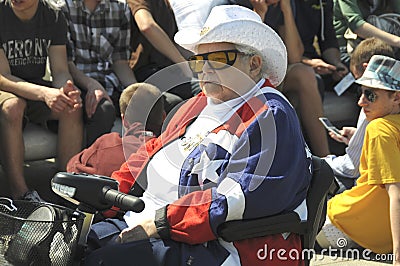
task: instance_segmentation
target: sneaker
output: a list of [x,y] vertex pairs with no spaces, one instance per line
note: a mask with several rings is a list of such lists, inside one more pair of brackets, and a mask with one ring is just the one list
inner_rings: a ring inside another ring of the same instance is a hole
[[29,190],[31,191],[27,191],[21,199],[26,201],[35,202],[45,202],[39,195],[36,190]]

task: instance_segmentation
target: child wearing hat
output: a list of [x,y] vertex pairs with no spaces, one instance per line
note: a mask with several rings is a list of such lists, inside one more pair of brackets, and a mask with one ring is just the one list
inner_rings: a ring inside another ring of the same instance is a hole
[[360,160],[360,176],[355,187],[332,198],[328,203],[328,216],[331,223],[326,223],[317,238],[319,244],[323,247],[331,246],[338,247],[343,247],[339,241],[345,239],[347,249],[355,244],[369,249],[376,253],[394,253],[394,264],[397,265],[400,261],[400,170],[400,61],[386,56],[374,55],[369,62],[364,74],[355,82],[361,85],[361,94],[358,104],[363,110],[369,123],[367,127]]

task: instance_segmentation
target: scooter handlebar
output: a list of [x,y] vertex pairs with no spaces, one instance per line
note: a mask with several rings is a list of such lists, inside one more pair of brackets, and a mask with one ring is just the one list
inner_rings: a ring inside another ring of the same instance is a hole
[[144,209],[145,205],[143,201],[139,198],[128,194],[123,193],[119,191],[106,186],[102,188],[102,193],[106,202],[121,209],[121,210],[128,211],[140,212]]

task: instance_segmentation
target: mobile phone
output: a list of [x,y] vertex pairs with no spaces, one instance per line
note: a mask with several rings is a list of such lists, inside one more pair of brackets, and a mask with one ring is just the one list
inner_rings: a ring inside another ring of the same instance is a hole
[[337,135],[341,136],[340,130],[335,127],[330,121],[328,118],[324,117],[320,117],[319,119],[324,126],[328,131],[332,132]]

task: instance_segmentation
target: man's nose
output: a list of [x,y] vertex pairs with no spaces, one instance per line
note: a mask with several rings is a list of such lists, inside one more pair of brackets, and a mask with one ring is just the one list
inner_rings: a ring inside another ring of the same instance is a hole
[[215,71],[210,65],[208,60],[205,60],[204,63],[202,70],[204,73],[210,72],[214,72]]

